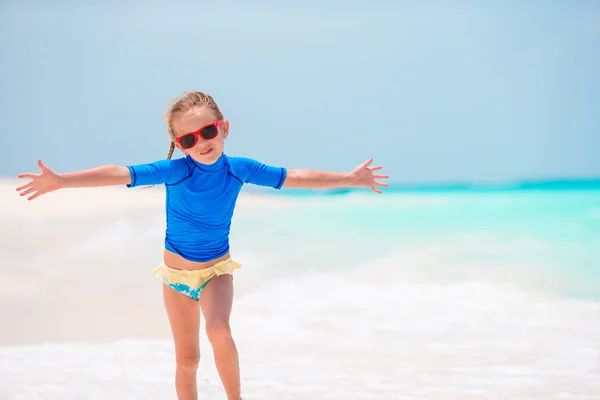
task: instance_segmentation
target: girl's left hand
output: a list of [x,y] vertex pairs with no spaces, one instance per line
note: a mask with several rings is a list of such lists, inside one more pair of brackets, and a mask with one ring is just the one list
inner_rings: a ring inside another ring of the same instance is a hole
[[382,169],[382,166],[378,166],[368,167],[373,161],[372,157],[370,159],[361,164],[354,169],[351,174],[353,175],[354,183],[358,186],[365,186],[369,188],[373,191],[377,193],[383,193],[379,189],[374,186],[387,187],[389,184],[378,181],[378,179],[386,179],[390,176],[383,174],[375,174],[372,172]]

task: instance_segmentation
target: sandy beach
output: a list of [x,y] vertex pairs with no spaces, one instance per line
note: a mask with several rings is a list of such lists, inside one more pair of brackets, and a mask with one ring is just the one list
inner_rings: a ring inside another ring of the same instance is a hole
[[[274,196],[244,193],[240,196],[232,228],[231,243],[234,254],[245,266],[235,274],[235,300],[231,322],[242,364],[244,399],[311,399],[520,400],[600,399],[600,317],[598,261],[598,192],[553,192],[511,194],[408,194],[327,196]],[[164,236],[164,189],[99,188],[58,191],[29,202],[16,193],[17,180],[3,180],[0,184],[0,314],[0,400],[37,400],[174,399],[173,383],[174,359],[170,330],[162,302],[162,282],[150,273],[161,260]],[[224,399],[206,336],[201,329],[200,400]]]
[[[164,224],[164,187],[143,189],[120,187],[72,189],[53,192],[29,202],[14,190],[22,181],[3,178],[0,182],[0,244],[0,255],[4,261],[0,267],[0,306],[4,328],[0,330],[0,345],[28,344],[41,342],[98,341],[128,338],[171,338],[162,302],[161,282],[149,272],[161,261],[163,245],[162,228]],[[244,193],[239,199],[238,211],[243,213],[267,208],[272,209],[286,206],[284,200]],[[149,244],[143,252],[122,248],[118,242],[125,239],[133,241],[144,240]],[[116,237],[114,231],[120,227],[122,236]]]

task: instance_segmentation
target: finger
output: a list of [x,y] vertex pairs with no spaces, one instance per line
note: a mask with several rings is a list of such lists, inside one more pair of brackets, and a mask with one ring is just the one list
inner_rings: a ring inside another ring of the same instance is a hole
[[377,179],[384,179],[389,178],[389,176],[385,174],[374,174],[373,177]]
[[374,185],[385,187],[388,187],[388,184],[386,183],[381,182],[377,181],[374,181]]
[[367,160],[360,165],[360,167],[365,167],[365,168],[373,162],[373,158],[371,158]]
[[44,171],[49,169],[45,166],[45,164],[40,160],[42,159],[38,159],[37,163],[40,169]]
[[20,196],[25,196],[35,191],[36,191],[35,188],[32,187],[20,193]]
[[368,168],[372,171],[378,170],[382,169],[382,166],[376,166]]
[[20,174],[16,177],[20,178],[29,179],[33,179],[38,176],[39,176],[39,174],[27,173],[22,173],[24,174]]
[[41,195],[43,193],[38,192],[28,198],[27,200],[29,201],[33,200]]
[[29,182],[21,186],[16,188],[16,191],[20,191],[27,188],[31,187],[33,184],[33,182]]
[[383,193],[381,191],[381,190],[378,189],[373,186],[370,186],[370,189],[375,192],[379,194]]

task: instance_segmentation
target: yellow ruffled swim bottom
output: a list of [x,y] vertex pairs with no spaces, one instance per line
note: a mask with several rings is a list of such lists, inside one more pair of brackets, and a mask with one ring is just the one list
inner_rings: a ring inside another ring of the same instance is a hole
[[234,270],[241,268],[243,265],[229,258],[221,261],[210,267],[197,270],[181,270],[172,268],[163,263],[153,270],[153,274],[163,279],[164,283],[168,286],[198,301],[202,290],[213,277],[228,274],[232,275]]

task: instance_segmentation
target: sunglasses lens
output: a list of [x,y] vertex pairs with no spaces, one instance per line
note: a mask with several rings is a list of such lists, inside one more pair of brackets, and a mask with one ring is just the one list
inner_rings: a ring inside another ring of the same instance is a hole
[[179,138],[180,143],[183,148],[188,149],[192,147],[196,144],[196,139],[194,135],[192,134],[187,134]]
[[213,139],[217,136],[218,132],[218,130],[216,126],[212,125],[207,127],[206,127],[200,132],[204,139],[208,140]]

